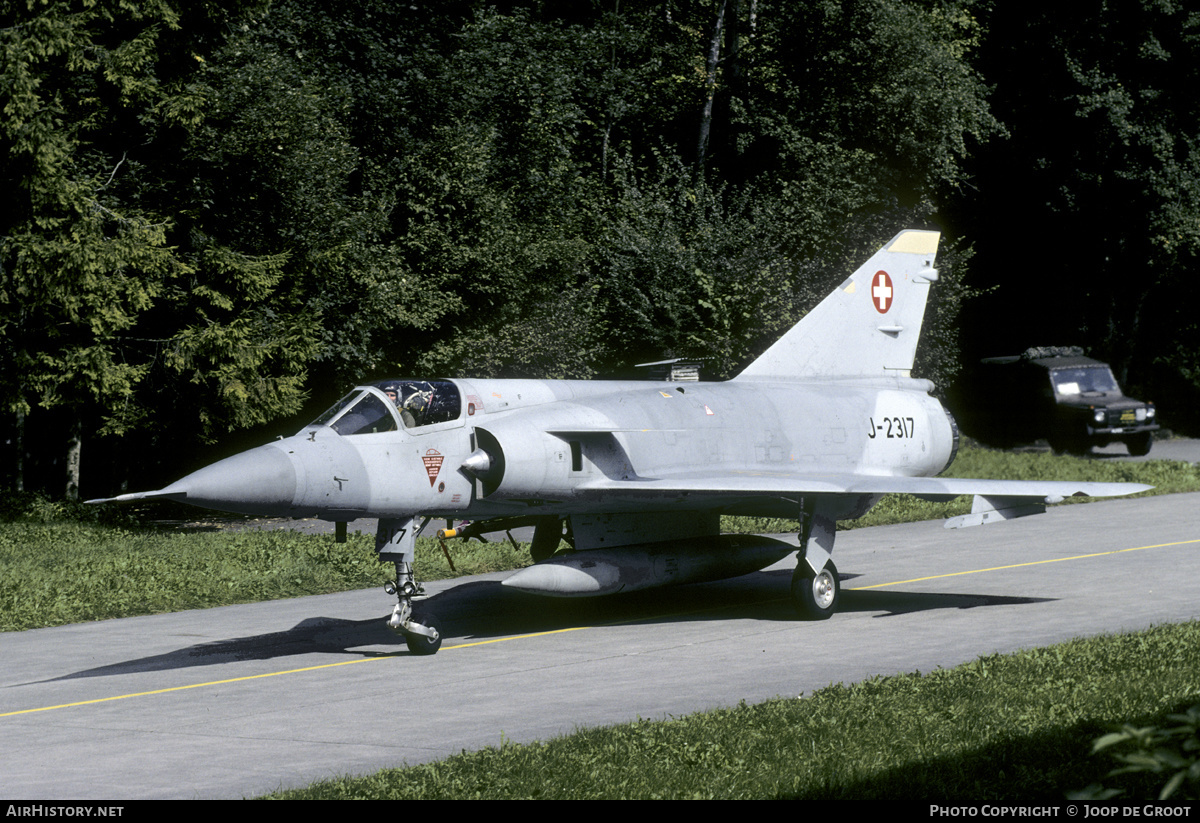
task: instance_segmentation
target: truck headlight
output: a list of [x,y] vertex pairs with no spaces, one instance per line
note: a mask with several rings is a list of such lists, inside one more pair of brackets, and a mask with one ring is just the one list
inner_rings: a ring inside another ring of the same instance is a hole
[[1103,424],[1106,420],[1106,411],[1103,409],[1099,409],[1094,412],[1094,421],[1098,424]]

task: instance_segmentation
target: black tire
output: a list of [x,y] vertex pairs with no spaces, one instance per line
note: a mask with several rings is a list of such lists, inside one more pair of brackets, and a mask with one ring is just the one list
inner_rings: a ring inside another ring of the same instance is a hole
[[801,617],[808,620],[824,620],[830,618],[839,606],[840,596],[840,581],[837,569],[832,561],[827,562],[820,573],[814,575],[810,567],[802,559],[793,577],[791,591],[794,605]]
[[1154,436],[1149,432],[1144,432],[1132,436],[1126,440],[1126,446],[1131,456],[1144,456],[1150,453]]
[[405,634],[406,644],[411,654],[418,655],[434,655],[439,650],[442,642],[442,635],[439,622],[433,614],[425,614],[418,617],[414,617],[414,621],[434,630],[437,634],[436,638],[430,638],[412,633]]
[[1059,435],[1049,439],[1052,451],[1057,454],[1066,454],[1076,456],[1085,456],[1090,453],[1092,444],[1085,438],[1077,435]]

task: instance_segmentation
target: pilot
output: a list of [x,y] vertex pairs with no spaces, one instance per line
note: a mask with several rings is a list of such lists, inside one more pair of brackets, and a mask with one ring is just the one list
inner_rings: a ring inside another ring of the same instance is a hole
[[384,389],[384,393],[394,405],[399,413],[404,426],[408,428],[418,425],[417,418],[413,412],[406,409],[404,400],[401,394],[401,390],[394,386],[389,386]]

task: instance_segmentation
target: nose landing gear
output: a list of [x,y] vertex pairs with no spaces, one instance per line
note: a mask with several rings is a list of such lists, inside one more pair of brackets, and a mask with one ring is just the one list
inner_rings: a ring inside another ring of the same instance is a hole
[[440,649],[442,638],[440,626],[435,616],[431,612],[414,613],[413,602],[424,597],[424,591],[413,575],[411,562],[415,549],[415,533],[413,517],[400,520],[379,520],[376,542],[376,548],[381,560],[395,562],[396,580],[385,585],[385,592],[398,598],[387,624],[390,629],[404,637],[409,651],[416,655],[433,655]]

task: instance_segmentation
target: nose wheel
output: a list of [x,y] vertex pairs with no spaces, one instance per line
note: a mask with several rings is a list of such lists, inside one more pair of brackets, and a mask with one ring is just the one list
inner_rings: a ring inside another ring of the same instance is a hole
[[442,638],[439,621],[430,611],[417,615],[413,609],[413,600],[424,595],[424,589],[415,582],[409,564],[397,562],[397,580],[386,585],[385,590],[388,594],[397,596],[397,602],[387,623],[388,627],[405,638],[406,644],[410,652],[415,655],[433,655],[440,649]]
[[440,649],[442,638],[438,619],[432,613],[426,612],[419,616],[413,616],[410,603],[400,602],[396,606],[388,623],[389,628],[404,637],[410,653],[417,655],[433,655]]

